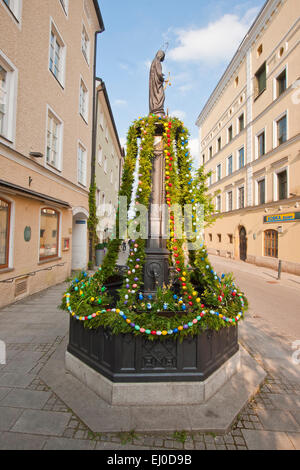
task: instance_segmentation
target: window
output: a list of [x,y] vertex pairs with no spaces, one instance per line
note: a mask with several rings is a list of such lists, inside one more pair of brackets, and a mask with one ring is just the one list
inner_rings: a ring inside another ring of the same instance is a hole
[[238,152],[238,158],[239,160],[238,164],[239,169],[243,168],[245,164],[244,151],[244,147],[242,147]]
[[256,97],[266,89],[266,62],[265,62],[256,73],[255,76],[255,97]]
[[220,163],[217,167],[217,181],[220,181],[221,179],[221,165]]
[[68,14],[68,1],[70,0],[60,0],[60,2],[66,15]]
[[105,126],[105,137],[108,143],[109,137],[109,133],[107,123]]
[[221,195],[218,195],[216,198],[216,209],[219,213],[221,210]]
[[288,196],[287,191],[287,170],[285,170],[277,174],[278,188],[278,199],[280,200],[287,199]]
[[202,165],[206,164],[205,163],[205,154],[203,154],[202,157]]
[[82,145],[79,145],[78,148],[78,182],[83,185],[86,186],[86,151]]
[[229,191],[227,194],[227,211],[232,211],[233,209],[233,195],[232,191]]
[[97,187],[96,194],[96,206],[98,207],[100,204],[101,192]]
[[228,234],[229,242],[231,244],[233,244],[233,234]]
[[222,239],[222,235],[221,234],[217,234],[219,244],[220,242],[221,244]]
[[233,160],[232,155],[227,158],[227,175],[231,175],[233,171]]
[[211,186],[213,184],[212,173],[209,177],[209,186]]
[[278,232],[274,230],[266,230],[264,233],[264,256],[268,256],[276,258],[278,258]]
[[41,260],[59,256],[59,213],[52,209],[48,208],[44,208],[41,210],[40,221],[40,236],[39,259]]
[[20,17],[20,11],[21,7],[20,0],[4,0],[4,2],[17,21],[19,21]]
[[213,150],[212,145],[209,149],[209,158],[211,159],[213,155]]
[[209,241],[212,242],[213,237],[211,233],[209,235]]
[[235,79],[235,87],[237,88],[239,83],[239,79],[238,75]]
[[240,209],[244,208],[244,187],[242,187],[238,189],[238,208]]
[[263,51],[263,47],[261,43],[257,50],[257,54],[258,58],[262,53]]
[[219,137],[218,140],[218,151],[221,151],[221,137]]
[[112,185],[113,181],[113,170],[111,170],[110,173],[110,182]]
[[81,115],[87,122],[88,114],[88,92],[83,80],[81,80],[80,85],[80,91],[79,110]]
[[0,268],[4,268],[8,267],[9,261],[9,250],[10,224],[11,204],[7,201],[1,198],[0,199]]
[[265,131],[262,131],[257,137],[258,157],[265,155]]
[[238,124],[239,132],[243,131],[245,126],[244,119],[244,112],[238,119]]
[[264,179],[257,182],[258,188],[258,205],[265,204],[265,179]]
[[13,65],[4,57],[3,58],[0,53],[0,135],[12,142],[14,140],[15,128],[15,117],[16,101],[15,97],[17,92],[17,74],[15,69]]
[[230,142],[233,138],[233,129],[232,124],[228,129],[228,142]]
[[287,117],[286,115],[284,116],[276,122],[277,128],[277,146],[281,145],[282,143],[286,142],[287,138]]
[[52,22],[51,28],[50,39],[50,52],[49,69],[62,86],[64,85],[64,74],[65,52],[65,47],[63,42],[57,30]]
[[7,72],[0,64],[0,134],[5,135],[5,128],[7,112],[8,111],[7,106]]
[[48,109],[47,133],[47,143],[46,158],[47,164],[54,166],[56,169],[61,170],[61,145],[62,137],[61,139],[62,129],[62,124],[54,114]]
[[107,158],[108,157],[104,156],[104,172],[107,173]]
[[99,165],[102,165],[103,155],[103,150],[101,146],[99,144],[98,153],[98,161]]
[[279,75],[276,79],[276,97],[278,97],[286,90],[287,86],[287,78],[286,67]]
[[83,24],[82,33],[81,44],[82,52],[85,58],[87,63],[89,63],[89,58],[90,42],[85,28]]

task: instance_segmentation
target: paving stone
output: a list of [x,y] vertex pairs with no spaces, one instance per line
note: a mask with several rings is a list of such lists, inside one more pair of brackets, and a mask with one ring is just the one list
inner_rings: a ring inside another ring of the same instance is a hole
[[242,430],[246,443],[249,450],[293,450],[294,448],[291,441],[288,437],[286,433],[282,432],[264,431]]
[[11,387],[24,388],[28,387],[33,380],[35,376],[28,374],[24,374],[13,372],[5,372],[0,377],[0,387]]
[[41,450],[46,442],[46,438],[44,437],[26,434],[22,434],[10,432],[2,432],[0,435],[0,450]]
[[1,400],[13,389],[2,387],[4,388],[0,388],[0,403],[1,401]]
[[236,445],[245,445],[245,442],[243,438],[241,437],[235,437],[234,440]]
[[13,427],[12,431],[16,432],[46,435],[53,436],[58,436],[62,435],[64,430],[67,426],[70,417],[68,413],[51,412],[47,411],[39,410],[25,410],[21,416],[17,421]]
[[271,400],[277,409],[284,410],[289,410],[291,411],[300,408],[300,398],[299,396],[278,394],[272,394],[271,396]]
[[290,412],[297,422],[298,424],[298,428],[297,432],[300,432],[300,407],[297,409],[292,410],[294,411],[290,411]]
[[288,438],[290,439],[293,445],[296,450],[300,450],[300,432],[298,433],[287,433]]
[[22,408],[41,409],[46,403],[50,396],[50,392],[42,392],[30,390],[14,389],[0,401],[0,406],[9,406],[13,407]]
[[226,446],[227,450],[237,450],[236,446],[231,444],[227,444]]
[[197,441],[196,443],[195,441],[195,449],[198,450],[205,450],[206,448],[205,444],[206,443]]
[[21,415],[23,411],[23,410],[15,408],[7,407],[1,407],[0,405],[0,431],[8,431],[14,425],[17,420]]
[[45,446],[44,445],[44,450],[94,450],[96,446],[96,442],[87,440],[72,439],[62,438],[63,437],[58,438],[52,437],[47,440]]
[[299,430],[299,425],[293,417],[290,412],[286,411],[274,410],[271,411],[267,410],[258,410],[258,416],[265,430],[278,431],[289,431],[291,432]]

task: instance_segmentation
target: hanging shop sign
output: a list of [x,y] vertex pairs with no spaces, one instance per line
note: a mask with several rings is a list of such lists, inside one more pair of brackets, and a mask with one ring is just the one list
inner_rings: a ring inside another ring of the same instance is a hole
[[298,220],[300,220],[300,212],[290,212],[292,213],[279,214],[264,216],[264,223],[273,223],[290,222]]

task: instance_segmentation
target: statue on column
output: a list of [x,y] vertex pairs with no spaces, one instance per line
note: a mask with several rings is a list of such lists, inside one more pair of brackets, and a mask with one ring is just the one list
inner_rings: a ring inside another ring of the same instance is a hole
[[154,114],[160,116],[165,116],[164,105],[165,100],[164,81],[164,75],[162,72],[162,63],[165,58],[165,51],[159,50],[156,55],[151,65],[150,71],[149,90],[149,113]]

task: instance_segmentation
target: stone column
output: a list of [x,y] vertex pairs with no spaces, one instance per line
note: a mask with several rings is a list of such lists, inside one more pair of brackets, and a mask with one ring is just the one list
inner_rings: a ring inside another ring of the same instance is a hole
[[152,188],[149,207],[149,233],[145,251],[146,255],[146,259],[144,267],[144,293],[155,295],[157,288],[168,284],[169,276],[169,264],[168,262],[169,252],[166,247],[166,233],[165,226],[167,226],[166,214],[163,210],[166,208],[165,201],[165,163],[164,150],[162,136],[157,132],[158,135],[155,136],[152,172]]

